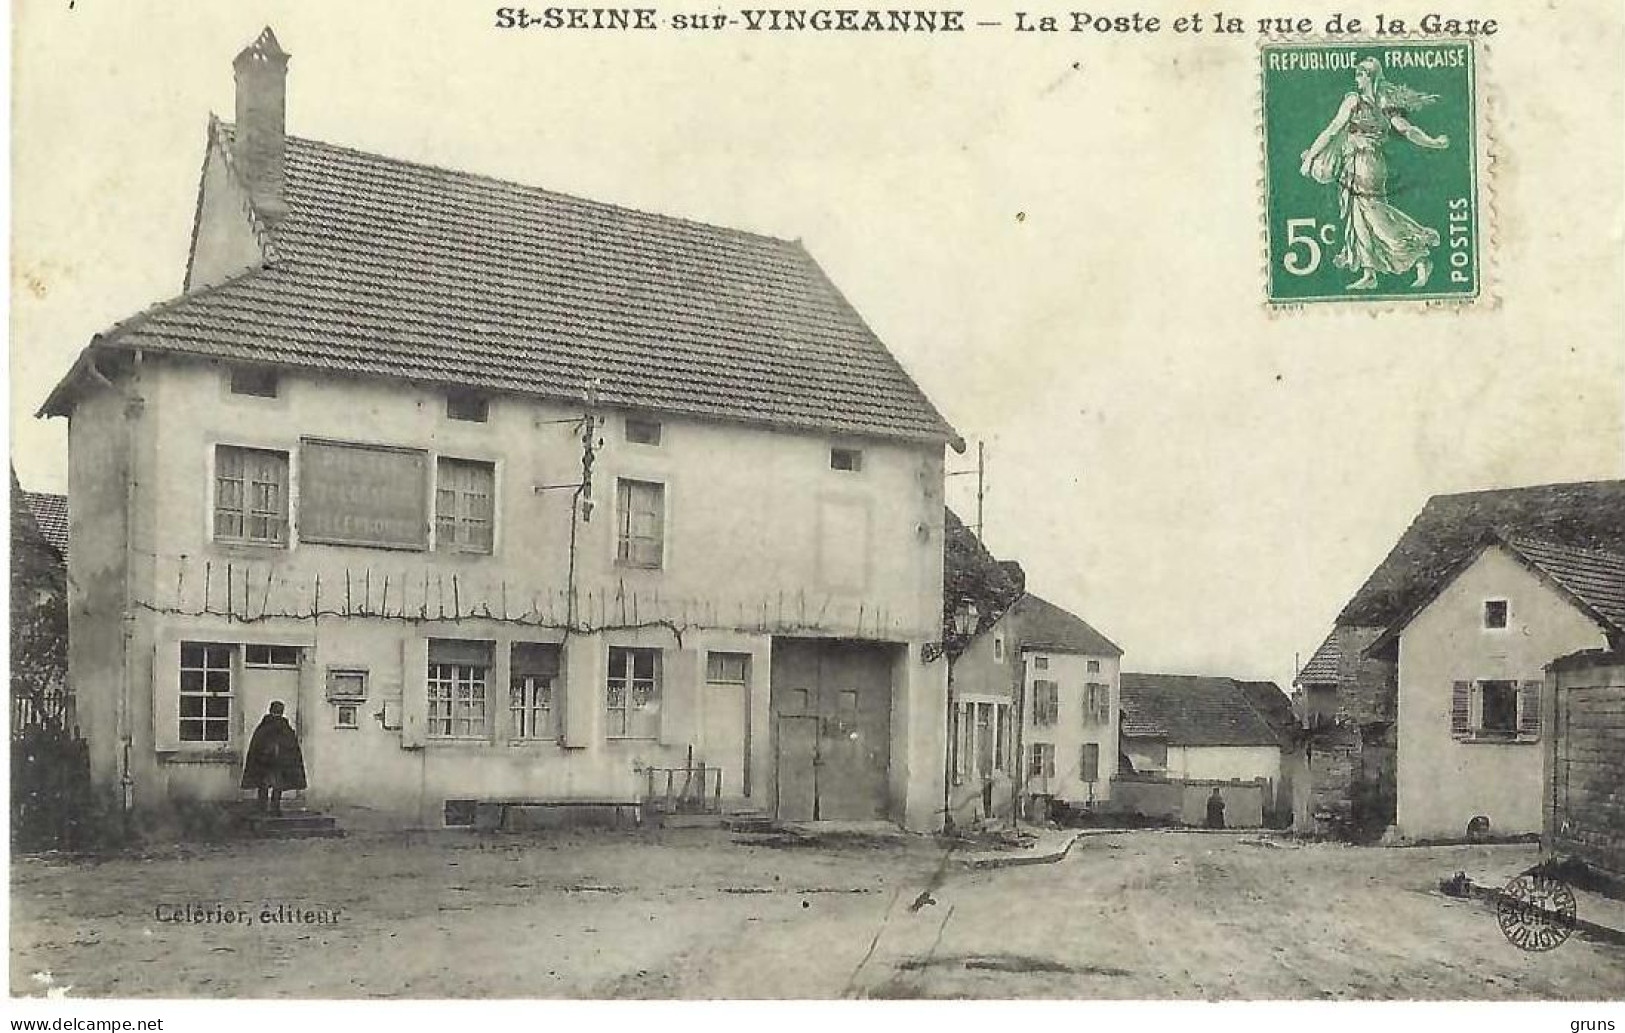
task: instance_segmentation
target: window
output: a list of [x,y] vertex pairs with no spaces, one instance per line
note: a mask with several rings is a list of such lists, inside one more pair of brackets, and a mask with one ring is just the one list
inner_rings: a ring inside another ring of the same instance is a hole
[[1003,636],[996,635],[993,640],[993,653],[994,661],[998,663],[1003,663],[1005,658],[1005,646]]
[[228,644],[183,643],[181,645],[179,719],[179,740],[186,743],[226,743],[230,741],[233,654],[236,647]]
[[358,700],[365,699],[367,694],[367,670],[363,668],[329,668],[327,672],[327,695],[330,700]]
[[358,706],[353,703],[342,703],[335,706],[335,727],[342,729],[359,729],[358,712]]
[[660,677],[661,657],[659,649],[612,647],[609,651],[609,670],[606,699],[608,717],[607,736],[614,738],[658,738],[660,726]]
[[1030,756],[1029,777],[1048,779],[1054,777],[1054,745],[1047,743],[1034,743],[1031,747]]
[[1033,682],[1033,724],[1041,726],[1054,725],[1058,718],[1058,684],[1053,681],[1040,679]]
[[748,681],[750,655],[746,653],[710,652],[707,655],[707,682],[713,684],[745,685]]
[[660,446],[662,438],[662,425],[659,421],[635,418],[627,418],[625,422],[625,440],[630,443],[653,446]]
[[488,419],[489,401],[486,397],[477,393],[460,391],[448,393],[446,400],[446,415],[448,419],[460,421],[485,423]]
[[253,544],[284,545],[287,539],[288,511],[288,457],[286,452],[220,445],[215,449],[214,538],[219,541]]
[[428,735],[435,738],[483,738],[488,734],[487,713],[490,648],[488,643],[456,640],[430,640],[428,663]]
[[1464,740],[1531,741],[1539,737],[1541,724],[1540,701],[1543,683],[1538,680],[1517,681],[1501,679],[1458,681],[1453,684],[1451,712],[1451,731],[1456,738]]
[[1086,663],[1086,667],[1087,673],[1099,673],[1101,669],[1101,663],[1097,660],[1088,660]]
[[625,566],[659,569],[663,563],[664,517],[664,484],[620,478],[617,485],[618,524],[617,541],[617,562]]
[[1081,746],[1079,769],[1079,779],[1084,782],[1095,782],[1099,780],[1099,762],[1100,746],[1096,743],[1086,743]]
[[1036,656],[1034,659],[1034,668],[1040,670],[1047,670],[1049,666],[1049,658],[1042,656]]
[[862,450],[847,448],[832,448],[830,452],[830,467],[835,470],[849,472],[860,472],[862,468]]
[[251,645],[244,646],[244,663],[246,667],[257,668],[276,668],[285,669],[298,667],[300,660],[300,648],[295,646],[267,645]]
[[436,550],[488,554],[493,551],[494,527],[494,467],[492,463],[442,458],[437,463],[436,508]]
[[1507,600],[1488,600],[1484,602],[1483,617],[1483,628],[1493,630],[1507,629],[1509,605]]
[[1083,723],[1087,725],[1096,724],[1110,724],[1111,718],[1110,685],[1102,683],[1086,683],[1084,691]]
[[271,398],[278,397],[278,371],[269,367],[233,367],[230,373],[230,390],[232,394]]
[[559,650],[555,645],[537,643],[514,643],[510,655],[510,703],[511,733],[514,739],[556,740],[562,733],[561,701],[556,690],[559,668]]

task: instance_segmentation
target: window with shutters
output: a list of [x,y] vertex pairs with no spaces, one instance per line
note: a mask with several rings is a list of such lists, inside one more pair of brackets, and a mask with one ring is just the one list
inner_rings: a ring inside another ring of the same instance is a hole
[[1087,726],[1111,723],[1110,685],[1103,683],[1087,683],[1084,688],[1084,701],[1082,721]]
[[617,563],[623,566],[653,569],[662,568],[664,557],[665,489],[664,484],[622,478],[617,481]]
[[427,728],[430,738],[486,738],[489,733],[488,712],[488,690],[491,661],[491,644],[487,642],[431,639],[428,646],[427,693]]
[[984,779],[1006,770],[1006,755],[1010,704],[990,702],[960,702],[953,708],[952,758],[954,779],[957,785],[969,777]]
[[1052,680],[1038,679],[1033,682],[1033,724],[1039,726],[1051,726],[1056,724],[1058,716],[1058,684]]
[[1456,681],[1453,686],[1451,709],[1451,732],[1459,740],[1488,742],[1533,741],[1540,736],[1540,697],[1542,682],[1538,680],[1485,679],[1476,681]]
[[606,688],[607,736],[611,738],[658,738],[660,730],[661,688],[661,652],[657,649],[612,647],[609,651],[609,669]]
[[1079,769],[1079,779],[1084,782],[1095,782],[1099,780],[1099,762],[1100,746],[1096,743],[1086,743],[1081,746]]
[[213,536],[216,541],[242,544],[284,546],[288,538],[288,453],[280,451],[220,445],[215,450],[213,517]]
[[436,490],[436,547],[437,551],[489,554],[493,552],[494,532],[494,499],[495,477],[493,463],[440,457],[437,463]]
[[1054,777],[1054,745],[1047,743],[1033,743],[1031,747],[1030,754],[1029,777],[1037,779],[1050,779]]

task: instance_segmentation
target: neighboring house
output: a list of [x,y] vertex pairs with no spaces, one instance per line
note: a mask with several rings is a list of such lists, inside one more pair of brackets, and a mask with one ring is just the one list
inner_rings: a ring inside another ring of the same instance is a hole
[[1107,800],[1118,747],[1116,722],[1121,649],[1079,617],[1029,592],[976,635],[954,662],[950,681],[951,731],[949,808],[956,821],[1009,814],[1020,796],[1089,807]]
[[1615,889],[1625,889],[1625,807],[1621,807],[1621,790],[1625,782],[1625,650],[1587,651],[1558,658],[1548,666],[1542,705],[1545,736],[1543,847],[1550,852],[1578,859],[1611,877]]
[[1534,539],[1580,548],[1625,551],[1625,480],[1548,485],[1433,496],[1338,616],[1336,626],[1295,678],[1300,714],[1313,730],[1307,741],[1308,783],[1303,793],[1300,823],[1313,828],[1344,826],[1375,835],[1396,822],[1398,778],[1399,659],[1390,639],[1382,650],[1371,649],[1448,575],[1479,550],[1486,534]]
[[1298,761],[1291,702],[1274,683],[1241,681],[1232,678],[1126,672],[1122,676],[1122,719],[1120,773],[1126,776],[1147,776],[1181,782],[1261,782],[1260,820],[1278,817],[1282,824],[1289,812]]
[[947,670],[931,649],[943,638],[943,446],[963,444],[800,244],[627,209],[283,135],[286,56],[269,29],[236,59],[237,124],[209,123],[184,293],[97,335],[43,406],[43,415],[69,417],[73,608],[72,668],[97,786],[143,812],[235,799],[244,742],[272,699],[284,701],[303,741],[312,803],[393,824],[438,824],[478,800],[629,801],[662,789],[662,772],[706,765],[704,793],[788,818],[887,818],[921,830],[941,825]]
[[72,732],[75,716],[67,679],[67,600],[66,553],[67,508],[64,496],[22,491],[13,469],[11,476],[10,700],[12,736],[38,730]]
[[1398,659],[1397,831],[1408,838],[1462,836],[1473,818],[1487,817],[1492,833],[1538,833],[1542,819],[1542,693],[1546,667],[1556,658],[1580,651],[1625,646],[1625,555],[1516,539],[1490,539],[1445,576],[1368,649],[1373,655]]

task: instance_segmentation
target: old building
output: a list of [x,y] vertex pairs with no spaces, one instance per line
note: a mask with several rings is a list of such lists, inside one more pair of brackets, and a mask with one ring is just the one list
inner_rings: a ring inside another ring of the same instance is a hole
[[1542,819],[1542,691],[1546,666],[1561,655],[1625,644],[1625,555],[1566,547],[1534,540],[1491,538],[1445,575],[1370,647],[1370,653],[1398,662],[1397,831],[1410,838],[1461,836],[1474,819],[1487,819],[1491,833],[1538,833]]
[[1093,808],[1107,800],[1117,752],[1118,685],[1121,649],[1079,617],[1029,592],[978,633],[954,661],[951,686],[950,812],[960,824],[982,817],[1006,817],[1023,797],[1037,801],[1042,809],[1057,804]]
[[789,818],[887,818],[921,830],[940,824],[947,666],[938,659],[943,575],[943,448],[958,437],[800,245],[285,135],[286,55],[269,29],[236,58],[236,124],[209,121],[184,293],[98,334],[47,400],[42,413],[69,418],[73,607],[72,669],[98,787],[119,805],[145,814],[235,800],[244,739],[272,700],[284,701],[303,741],[312,803],[356,821],[425,825],[466,819],[471,801],[624,802],[663,792],[667,772],[693,793]]
[[1204,820],[1206,795],[1218,787],[1227,804],[1227,822],[1232,825],[1287,824],[1295,785],[1303,776],[1290,701],[1275,684],[1220,677],[1125,672],[1122,676],[1121,759],[1114,790],[1126,799],[1116,801],[1149,817],[1177,818],[1193,825]]
[[[1295,678],[1300,714],[1313,730],[1307,744],[1308,782],[1302,797],[1300,824],[1316,829],[1339,827],[1374,835],[1395,824],[1398,813],[1401,660],[1391,629],[1406,620],[1420,603],[1482,548],[1486,534],[1527,539],[1563,546],[1610,551],[1625,549],[1625,480],[1547,485],[1436,496],[1428,501],[1386,557],[1339,614],[1335,627]],[[1553,652],[1538,661],[1541,665],[1558,655]]]

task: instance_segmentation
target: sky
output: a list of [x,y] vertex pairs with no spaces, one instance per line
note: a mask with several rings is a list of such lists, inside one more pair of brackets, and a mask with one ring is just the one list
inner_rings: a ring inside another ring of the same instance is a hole
[[[209,112],[232,113],[231,57],[269,23],[290,53],[289,132],[645,209],[801,240],[958,430],[988,450],[986,542],[1026,568],[1029,588],[1083,617],[1125,648],[1124,668],[1276,679],[1283,687],[1430,494],[1625,475],[1625,163],[1624,24],[1612,4],[1477,3],[1502,26],[1482,51],[1486,297],[1466,310],[1336,305],[1275,313],[1264,304],[1257,41],[1251,37],[979,33],[949,37],[497,31],[488,3],[64,1],[14,9],[11,412],[12,459],[26,488],[65,489],[66,423],[32,416],[92,333],[180,290]],[[950,479],[950,502],[973,520],[973,477]],[[1346,8],[1395,15],[1423,9],[1394,2]],[[974,448],[949,469],[973,468]],[[1229,5],[1249,17],[1266,5]]]

